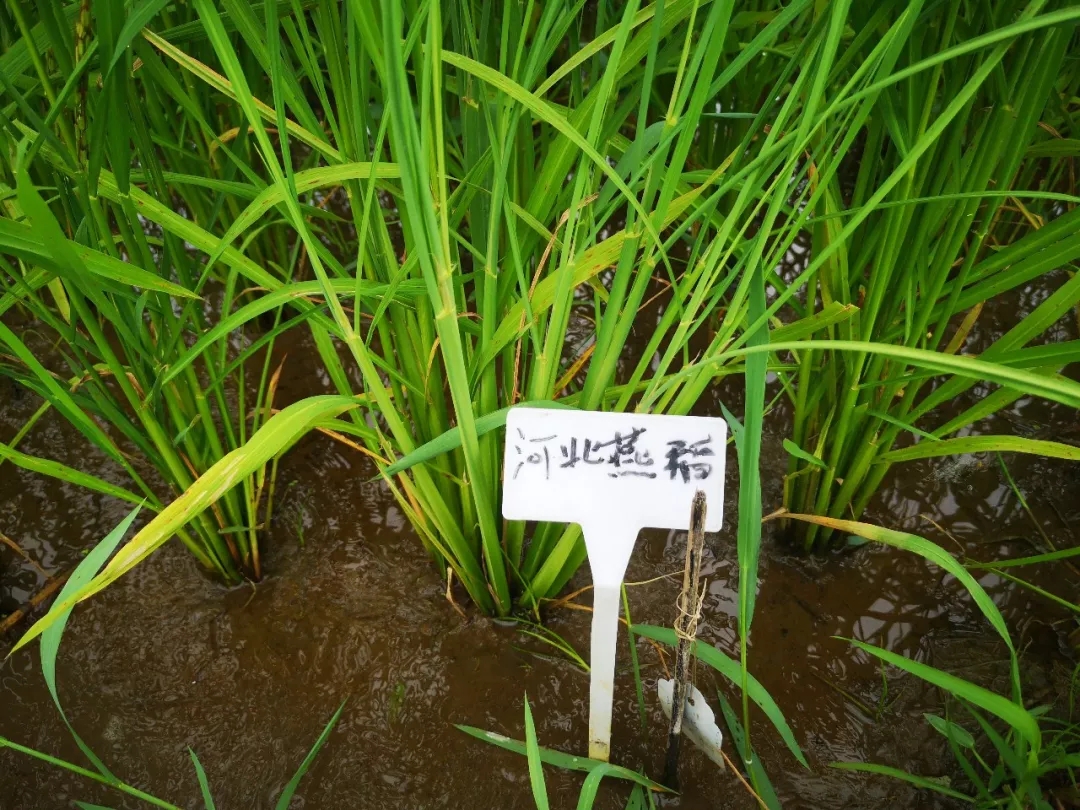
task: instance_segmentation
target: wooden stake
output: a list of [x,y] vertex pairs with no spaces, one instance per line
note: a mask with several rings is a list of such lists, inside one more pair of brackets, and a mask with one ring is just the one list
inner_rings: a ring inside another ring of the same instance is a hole
[[49,580],[22,608],[16,610],[0,620],[0,637],[2,637],[24,618],[58,590],[68,579],[70,571]]
[[706,509],[706,494],[700,490],[695,493],[692,505],[684,568],[683,584],[678,601],[678,613],[674,627],[678,639],[673,680],[671,721],[669,726],[668,745],[663,783],[673,789],[678,790],[678,764],[681,730],[686,700],[691,686],[690,656],[700,614],[699,588],[701,559],[703,550]]

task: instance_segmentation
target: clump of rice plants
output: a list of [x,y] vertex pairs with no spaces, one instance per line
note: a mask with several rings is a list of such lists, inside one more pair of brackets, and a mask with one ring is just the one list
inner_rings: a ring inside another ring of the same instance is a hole
[[[273,360],[276,339],[298,321],[325,321],[320,287],[301,280],[303,250],[273,218],[262,216],[241,251],[220,237],[243,214],[267,205],[266,185],[251,164],[258,155],[246,132],[235,127],[209,87],[184,80],[139,33],[147,11],[158,10],[166,26],[193,12],[153,3],[130,15],[121,3],[103,3],[91,20],[73,14],[79,6],[48,2],[35,11],[15,4],[0,12],[7,34],[19,37],[0,59],[4,114],[0,145],[6,157],[0,167],[0,372],[39,394],[45,405],[0,451],[1,460],[160,511],[227,455],[242,448],[273,415],[281,364]],[[271,517],[277,458],[273,455],[172,531],[206,567],[229,583],[262,576],[258,538]],[[120,486],[44,458],[27,456],[17,446],[49,409],[59,413],[127,476],[131,487]],[[347,288],[370,313],[384,292],[357,281]],[[180,362],[192,344],[199,346],[198,362]],[[329,214],[311,205],[316,220]],[[406,296],[408,283],[389,294]],[[294,437],[279,437],[282,449]]]
[[[370,457],[447,581],[486,613],[503,616],[557,594],[586,558],[578,528],[500,520],[501,424],[514,404],[689,414],[723,377],[743,375],[746,395],[741,423],[728,413],[739,458],[739,664],[719,658],[717,666],[741,686],[745,752],[751,757],[748,656],[761,536],[760,447],[768,372],[777,373],[797,405],[788,506],[836,518],[859,511],[896,455],[898,433],[979,379],[1003,386],[916,454],[963,448],[944,437],[1024,392],[1080,406],[1080,386],[1056,373],[1075,356],[1072,343],[1026,348],[1077,301],[1074,277],[978,360],[958,354],[983,301],[1075,259],[1066,158],[1078,75],[1066,53],[1080,9],[1044,0],[993,7],[950,0],[698,2],[532,2],[171,2],[74,4],[48,0],[34,13],[10,3],[0,15],[0,111],[3,371],[35,391],[127,472],[134,489],[110,492],[159,511],[96,576],[70,592],[22,641],[23,645],[176,535],[228,580],[259,573],[258,534],[271,498],[274,460],[305,432],[321,428]],[[291,328],[309,333],[332,392],[274,410],[274,343]],[[5,459],[104,491],[110,486],[7,446]],[[814,237],[809,263],[789,274],[786,259],[806,232]],[[144,458],[172,492],[159,492],[130,454]],[[1022,757],[1037,743],[1024,716],[1008,710],[1024,727]],[[844,186],[855,154],[862,156],[852,190]],[[44,343],[17,326],[41,323]],[[930,379],[947,378],[921,399]]]
[[[203,3],[199,17],[221,72],[215,74],[160,35],[147,38],[195,79],[210,82],[243,109],[283,213],[305,247],[316,279],[328,286],[339,277],[294,193],[301,187],[284,140],[301,137],[328,164],[320,182],[344,188],[356,235],[355,278],[393,286],[407,279],[422,281],[426,294],[412,306],[390,302],[362,327],[332,295],[326,300],[376,413],[373,421],[339,420],[338,431],[359,435],[435,559],[483,611],[503,614],[556,593],[585,559],[577,528],[503,524],[498,517],[501,414],[516,402],[687,413],[718,378],[745,370],[754,387],[765,376],[767,344],[801,339],[854,316],[859,302],[831,301],[809,312],[795,302],[807,279],[830,257],[821,252],[800,279],[784,280],[774,269],[818,212],[854,144],[892,102],[885,90],[943,63],[936,52],[907,62],[908,41],[931,18],[947,24],[946,7],[792,3],[770,15],[739,15],[731,3],[600,6],[592,19],[567,2],[514,6],[497,15],[488,5],[437,3],[405,11],[397,4],[278,16],[268,5],[262,19],[240,2],[229,11],[244,37],[230,37],[224,18]],[[974,71],[901,161],[880,174],[844,238],[883,203],[964,110],[1018,36],[1062,23],[1035,2],[1020,23],[1002,22],[985,48],[972,30],[952,58],[973,54]],[[318,132],[300,125],[306,86],[321,99],[326,123]],[[339,161],[372,162],[388,157],[396,175],[348,174]],[[260,100],[243,66],[256,60],[271,83]],[[328,351],[323,358],[342,394],[350,388],[345,370]],[[747,435],[760,433],[761,408],[751,403],[745,417]],[[755,438],[742,461],[751,478],[756,467]],[[744,508],[760,510],[760,500],[747,490]],[[643,350],[629,340],[635,325],[643,332]],[[745,537],[747,571],[753,568],[752,542]],[[661,303],[653,315],[645,306],[658,292]],[[784,307],[789,322],[769,322]]]
[[[159,297],[154,306],[180,309],[165,342],[172,352],[145,364],[150,375],[128,401],[165,409],[174,389],[204,390],[211,414],[170,413],[165,434],[208,447],[195,471],[207,477],[221,457],[203,432],[233,412],[221,370],[240,372],[226,344],[229,333],[268,310],[311,331],[331,384],[361,410],[320,424],[372,455],[438,565],[486,612],[504,614],[557,592],[585,558],[578,530],[542,525],[526,539],[524,526],[499,522],[499,421],[507,406],[523,401],[584,407],[688,412],[715,378],[741,370],[735,358],[693,359],[739,340],[747,314],[763,311],[764,276],[799,231],[770,234],[809,144],[817,103],[805,108],[801,95],[830,71],[839,35],[802,0],[774,16],[738,15],[731,3],[602,6],[593,18],[571,2],[495,7],[440,3],[408,10],[328,3],[309,8],[201,3],[98,28],[65,97],[49,64],[52,16],[27,29],[12,93],[10,138],[26,145],[14,170],[43,173],[37,185],[58,189],[57,209],[76,244],[141,260],[145,269],[201,295],[213,278],[230,296],[216,325],[203,320],[198,306]],[[74,133],[67,149],[64,128],[79,129],[88,113],[112,147],[82,156]],[[118,124],[104,105],[146,94],[147,114]],[[836,310],[777,330],[797,339],[850,312]],[[182,524],[163,519],[136,540],[146,554]],[[181,132],[154,134],[151,115],[168,108],[183,112]],[[635,321],[659,295],[643,350],[629,341]],[[751,63],[770,101],[749,115],[736,108],[760,101],[742,75]],[[222,521],[224,528],[258,526],[249,498]],[[36,309],[60,328],[51,296],[41,293]],[[774,48],[782,37],[807,36],[791,53]],[[333,192],[343,213],[331,215],[318,205]],[[244,283],[255,300],[233,308]],[[231,430],[238,451],[253,430]],[[165,244],[139,246],[159,227]],[[158,327],[137,345],[160,346]],[[268,382],[254,398],[257,411],[267,402]],[[227,491],[205,482],[194,487],[213,494]],[[376,305],[364,306],[371,290],[382,293]],[[178,207],[172,190],[194,197]]]
[[[0,445],[3,460],[138,504],[145,499],[152,509],[162,509],[161,494],[147,481],[147,463],[166,481],[174,497],[185,491],[211,464],[240,443],[269,415],[276,378],[264,363],[254,403],[245,402],[244,366],[221,350],[210,367],[217,380],[200,379],[193,369],[169,386],[158,386],[162,367],[183,343],[186,331],[172,309],[175,301],[187,309],[196,295],[160,275],[70,242],[22,166],[16,168],[18,194],[10,204],[24,221],[2,221],[7,237],[29,243],[14,262],[2,262],[6,310],[22,314],[17,330],[0,323],[0,338],[9,358],[0,371],[39,394],[46,401],[10,444]],[[230,492],[215,505],[213,516],[206,514],[179,531],[179,537],[206,567],[233,583],[243,574],[259,578],[260,568],[257,534],[258,508],[267,479],[265,471],[241,492]],[[50,407],[61,413],[92,444],[123,469],[135,487],[133,491],[49,460],[25,455],[16,447]],[[252,408],[253,420],[232,418],[233,413]],[[196,325],[206,326],[201,315],[196,315]],[[50,351],[49,340],[56,341],[57,352]],[[238,383],[226,393],[227,383]]]
[[[1080,301],[1080,278],[1074,274],[1080,246],[1074,155],[1076,93],[1080,82],[1073,27],[1052,26],[1026,33],[1005,47],[971,47],[994,31],[1016,25],[1015,7],[996,6],[991,14],[957,2],[918,25],[896,67],[908,76],[882,89],[877,112],[868,120],[845,173],[837,174],[823,189],[811,227],[813,268],[806,278],[805,313],[836,303],[859,306],[859,314],[827,330],[828,337],[848,345],[809,347],[795,354],[800,369],[787,379],[794,407],[794,449],[785,486],[785,503],[792,511],[858,519],[894,462],[990,450],[1006,450],[1076,458],[1075,448],[1018,437],[966,437],[969,427],[1033,392],[1038,380],[1055,380],[1064,367],[1080,358],[1075,340],[1043,345]],[[987,346],[978,347],[982,368],[945,380],[913,354],[882,354],[860,344],[879,343],[945,355],[963,363],[984,308],[997,297],[1045,280],[1052,293]],[[797,524],[798,543],[808,550],[823,547],[839,537],[825,526]],[[982,381],[985,395],[942,416],[941,409]],[[994,376],[998,366],[1028,372],[1027,381],[1008,382]],[[882,198],[882,179],[904,167],[903,179]],[[910,72],[910,64],[950,52],[929,70]],[[1061,14],[1052,4],[1043,4],[1044,15]],[[1019,18],[1030,21],[1032,5]]]
[[[67,262],[17,243],[38,215],[14,209],[5,252],[34,254],[7,272],[12,300],[45,268],[30,306],[58,332],[78,374],[107,365],[110,375],[58,410],[88,430],[86,413],[126,414],[131,440],[184,491],[85,592],[98,590],[185,526],[241,569],[255,556],[222,540],[256,536],[263,467],[303,431],[319,426],[370,456],[452,588],[458,582],[481,611],[502,615],[557,593],[585,559],[578,529],[499,520],[500,425],[515,403],[687,414],[720,378],[744,372],[747,386],[741,466],[740,591],[754,590],[761,504],[757,472],[766,370],[812,377],[822,347],[807,338],[860,336],[829,344],[893,375],[908,367],[1006,382],[1064,402],[1076,394],[1065,382],[1016,367],[1036,358],[983,363],[900,343],[915,330],[916,287],[898,332],[862,332],[863,306],[877,325],[882,302],[848,292],[817,301],[824,278],[847,272],[848,255],[893,255],[899,227],[919,210],[951,219],[938,262],[967,235],[966,221],[947,213],[958,199],[968,207],[1021,156],[1031,137],[1011,136],[968,173],[969,149],[1005,126],[978,106],[1037,78],[1044,97],[1078,11],[1035,0],[1015,14],[982,15],[954,3],[764,2],[747,11],[730,2],[600,3],[586,15],[580,3],[262,4],[243,1],[149,4],[129,13],[118,1],[89,28],[70,6],[51,0],[36,22],[20,10],[3,18],[19,40],[1,62],[10,187],[36,185],[76,254],[110,256],[106,277],[135,266],[158,278],[157,287],[123,280],[135,303],[96,302],[85,279],[71,308]],[[273,376],[268,337],[247,377],[230,337],[266,313],[273,317],[272,337],[291,327],[309,330],[334,394],[269,418]],[[845,166],[860,143],[865,155],[884,152],[860,177],[857,208],[839,211]],[[801,234],[815,229],[828,236],[795,277],[778,270]],[[89,327],[117,307],[135,342],[117,355],[111,327]],[[815,447],[824,434],[804,403],[799,446]],[[216,317],[164,281],[197,295],[226,290]],[[117,407],[109,398],[129,367],[142,375]],[[948,160],[966,167],[935,186],[919,181]],[[936,195],[921,208],[906,204],[923,184]],[[962,302],[966,278],[937,278]],[[884,220],[879,237],[857,242],[854,235]],[[1030,124],[1035,103],[1024,93],[1019,110]],[[943,318],[945,309],[921,308],[917,320]],[[158,439],[143,423],[147,412],[161,425]]]

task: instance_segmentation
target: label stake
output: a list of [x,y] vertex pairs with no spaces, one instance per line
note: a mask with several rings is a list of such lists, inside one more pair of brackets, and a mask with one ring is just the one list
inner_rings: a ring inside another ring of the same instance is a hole
[[594,595],[590,650],[590,692],[589,757],[608,762],[621,585],[639,531],[644,528],[685,529],[686,515],[698,490],[710,508],[702,513],[704,531],[720,531],[722,519],[727,424],[721,418],[595,412],[518,406],[507,413],[502,512],[506,519],[578,523],[582,529],[592,575]]

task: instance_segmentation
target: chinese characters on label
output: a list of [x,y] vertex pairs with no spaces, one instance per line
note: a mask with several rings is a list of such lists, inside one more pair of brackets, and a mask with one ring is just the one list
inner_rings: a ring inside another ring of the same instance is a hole
[[683,439],[668,441],[659,449],[647,447],[646,428],[635,428],[626,433],[615,431],[610,438],[571,436],[562,438],[557,434],[530,438],[519,427],[509,440],[516,454],[512,477],[515,481],[526,467],[538,467],[547,481],[560,470],[580,466],[598,467],[612,478],[631,476],[650,479],[660,477],[685,483],[708,479],[713,470],[712,462],[705,460],[714,455],[711,434],[693,441]]

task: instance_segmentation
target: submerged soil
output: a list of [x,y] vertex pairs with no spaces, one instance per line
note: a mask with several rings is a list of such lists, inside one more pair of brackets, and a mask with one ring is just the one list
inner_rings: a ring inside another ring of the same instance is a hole
[[[175,541],[74,613],[60,651],[59,694],[73,726],[120,778],[181,807],[202,807],[188,748],[198,753],[220,808],[269,808],[337,707],[348,700],[339,724],[302,783],[293,808],[532,808],[526,760],[470,738],[452,726],[464,723],[522,739],[524,695],[529,697],[541,744],[580,755],[586,750],[588,676],[549,646],[454,605],[400,510],[363,456],[324,437],[312,436],[281,462],[279,507],[264,546],[266,579],[257,585],[226,589],[206,577]],[[829,768],[834,761],[879,762],[930,777],[955,777],[947,743],[922,717],[945,709],[940,692],[894,669],[883,668],[839,637],[864,640],[1006,692],[1006,652],[956,580],[910,554],[871,545],[819,559],[789,554],[768,523],[751,648],[751,667],[781,707],[810,763],[799,766],[761,714],[754,715],[753,742],[786,808],[936,808],[950,803],[898,782]],[[994,457],[902,464],[887,480],[865,519],[917,533],[981,561],[1021,555],[1043,548],[1038,523],[1058,548],[1078,543],[1080,479],[1074,464],[1009,456],[1009,469],[1032,511],[1026,514]],[[122,504],[5,465],[0,468],[0,529],[48,574],[67,571],[128,512]],[[1064,714],[1074,660],[1066,638],[1075,625],[1068,611],[1005,579],[975,572],[1001,609],[1023,657],[1028,704],[1052,703]],[[36,648],[14,654],[0,666],[0,736],[85,765],[43,686]],[[653,646],[639,641],[648,712],[646,728],[640,726],[624,635],[616,687],[612,761],[660,776],[666,730],[654,686],[665,670]],[[75,799],[121,808],[145,806],[21,754],[0,749],[0,809],[68,808]],[[708,539],[703,575],[709,582],[700,637],[736,656],[736,459],[729,453],[725,531]],[[678,581],[685,536],[677,532],[644,532],[627,576],[634,621],[670,625]],[[683,810],[755,807],[740,781],[687,746],[682,757],[682,795],[663,804]],[[111,477],[114,472],[53,414],[44,419],[19,449]],[[1019,424],[1045,435],[1076,430],[1075,412],[1023,400],[979,428],[986,433],[1015,433]],[[0,545],[0,614],[23,603],[45,584],[45,574]],[[763,463],[765,512],[780,506],[788,417],[781,409],[769,416]],[[584,655],[588,647],[589,613],[564,607],[548,613],[546,624]],[[292,346],[280,402],[322,390],[300,346]],[[30,393],[0,388],[0,438],[9,439],[38,405]],[[1023,574],[1074,604],[1078,599],[1076,570],[1065,566]],[[574,807],[582,776],[547,768],[552,807]],[[718,687],[734,704],[737,690],[699,663],[697,685],[711,699]],[[622,808],[630,791],[611,779],[602,786],[597,808]],[[731,404],[735,393],[718,388],[714,396]],[[590,582],[583,569],[570,590]]]

